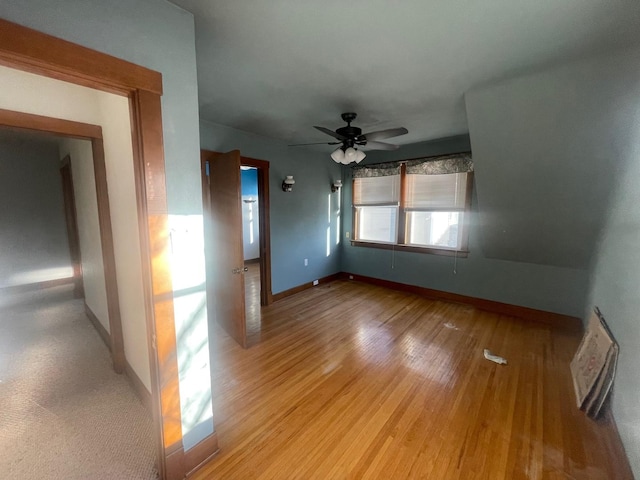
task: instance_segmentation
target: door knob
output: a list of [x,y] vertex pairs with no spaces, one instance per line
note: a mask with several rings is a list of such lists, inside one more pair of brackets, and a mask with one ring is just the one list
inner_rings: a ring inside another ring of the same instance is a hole
[[245,266],[243,270],[244,272],[248,272],[248,267]]

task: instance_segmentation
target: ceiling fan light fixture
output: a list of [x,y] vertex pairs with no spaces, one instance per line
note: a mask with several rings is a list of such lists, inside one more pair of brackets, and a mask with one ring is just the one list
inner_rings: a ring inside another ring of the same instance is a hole
[[345,154],[341,147],[332,152],[331,157],[336,163],[343,163],[345,159]]
[[330,145],[342,145],[331,154],[331,158],[337,163],[347,165],[353,162],[360,163],[367,155],[355,147],[358,146],[365,146],[369,150],[395,150],[400,147],[397,145],[378,141],[385,139],[407,134],[408,130],[403,127],[392,128],[363,134],[361,128],[350,125],[356,119],[357,114],[353,112],[346,112],[341,115],[343,121],[347,122],[346,126],[339,128],[335,131],[319,126],[314,126],[315,129],[327,135],[331,136],[334,140],[330,142],[320,142],[289,145],[296,146],[314,145],[326,143]]
[[356,160],[357,153],[356,149],[352,147],[348,147],[345,151],[344,153],[345,157],[348,162],[349,163]]

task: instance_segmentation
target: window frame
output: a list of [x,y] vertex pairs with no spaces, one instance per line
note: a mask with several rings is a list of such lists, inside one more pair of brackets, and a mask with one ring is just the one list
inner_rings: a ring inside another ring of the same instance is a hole
[[469,224],[471,209],[471,200],[473,184],[473,171],[467,172],[464,210],[457,210],[463,213],[460,228],[460,248],[425,246],[405,243],[407,235],[407,213],[414,211],[437,211],[437,209],[406,209],[407,200],[406,161],[402,161],[400,167],[400,199],[397,212],[397,234],[395,243],[384,243],[366,240],[359,240],[359,217],[358,207],[354,206],[355,177],[352,181],[352,225],[353,237],[351,241],[352,246],[366,247],[400,251],[448,256],[455,256],[459,258],[467,258],[469,251]]

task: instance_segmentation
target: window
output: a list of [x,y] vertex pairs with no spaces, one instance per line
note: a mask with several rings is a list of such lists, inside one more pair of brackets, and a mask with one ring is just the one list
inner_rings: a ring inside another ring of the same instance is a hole
[[388,164],[374,165],[354,168],[353,197],[354,219],[354,244],[387,248],[392,246],[407,250],[447,254],[467,251],[467,234],[466,223],[468,219],[473,166],[470,155],[464,154]]
[[355,179],[353,194],[353,203],[356,208],[356,222],[357,240],[370,241],[384,243],[397,243],[398,210],[400,194],[400,173],[398,168],[398,174],[389,173],[383,176]]

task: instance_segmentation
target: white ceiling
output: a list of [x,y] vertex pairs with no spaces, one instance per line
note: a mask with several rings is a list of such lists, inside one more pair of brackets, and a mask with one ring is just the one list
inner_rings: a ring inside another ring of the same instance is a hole
[[329,141],[329,137],[311,128],[314,124],[334,129],[344,125],[340,112],[354,111],[360,114],[355,124],[367,131],[400,126],[408,127],[410,134],[392,141],[406,144],[468,132],[463,94],[474,86],[551,64],[640,43],[640,3],[636,0],[405,0],[393,2],[389,0],[240,0],[234,1],[172,0],[195,15],[200,114],[203,119],[292,143]]

